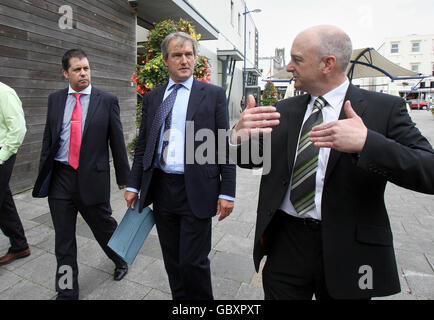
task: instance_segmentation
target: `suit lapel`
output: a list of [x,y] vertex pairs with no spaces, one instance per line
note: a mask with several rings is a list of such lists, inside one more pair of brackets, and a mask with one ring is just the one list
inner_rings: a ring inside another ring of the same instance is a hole
[[[345,102],[348,100],[350,100],[354,110],[359,116],[363,118],[364,112],[366,108],[366,104],[365,104],[361,95],[360,89],[351,84],[350,84],[343,102],[342,108],[340,113],[339,120],[347,119],[344,108]],[[324,183],[326,183],[334,169],[336,165],[342,154],[343,153],[333,149],[330,152],[330,154],[326,171],[325,179]]]
[[167,84],[157,88],[152,91],[151,95],[154,94],[149,100],[149,105],[147,106],[143,106],[141,107],[146,107],[148,108],[147,115],[147,127],[149,131],[152,127],[152,124],[154,120],[156,112],[161,105],[163,101],[164,95],[165,92],[168,84]]
[[295,156],[302,124],[310,98],[310,94],[307,94],[302,98],[297,106],[294,106],[294,110],[287,114],[288,120],[287,118],[288,128],[288,158],[289,168],[292,168],[295,160]]
[[92,87],[89,104],[84,128],[82,137],[84,138],[88,127],[91,120],[100,104],[99,105],[100,94],[96,88]]
[[204,96],[205,92],[203,83],[194,79],[193,82],[192,88],[190,94],[189,101],[187,109],[186,121],[189,121],[193,119],[195,113],[199,107]]
[[68,96],[68,92],[69,88],[67,88],[62,91],[61,92],[58,96],[54,106],[56,109],[56,121],[55,119],[56,127],[56,137],[59,137],[61,132],[63,121],[66,104],[66,101]]

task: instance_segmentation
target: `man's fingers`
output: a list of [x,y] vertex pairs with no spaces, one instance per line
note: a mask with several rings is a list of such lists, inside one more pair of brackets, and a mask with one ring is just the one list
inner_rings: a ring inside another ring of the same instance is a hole
[[275,107],[271,106],[259,106],[261,107],[251,108],[249,109],[244,111],[243,114],[259,114],[272,113],[276,112],[277,109]]
[[254,121],[271,120],[280,119],[280,113],[276,112],[268,112],[266,113],[248,113],[243,115],[243,121]]
[[254,108],[256,105],[256,101],[253,95],[248,95],[248,99],[246,108],[249,109]]
[[126,199],[127,207],[132,207],[130,208],[134,209],[135,203],[138,196],[136,193],[129,191],[125,191],[124,197],[125,201]]
[[331,122],[319,125],[313,127],[311,133],[308,135],[312,137],[313,136],[324,134],[324,131],[333,128],[336,124],[337,126],[337,121],[332,121],[334,122]]

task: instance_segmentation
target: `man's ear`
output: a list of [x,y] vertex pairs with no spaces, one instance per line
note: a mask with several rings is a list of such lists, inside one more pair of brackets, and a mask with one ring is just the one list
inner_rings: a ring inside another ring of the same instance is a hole
[[166,67],[168,67],[167,59],[163,57],[163,61]]
[[327,56],[322,59],[323,67],[323,72],[328,74],[329,73],[333,71],[336,67],[336,57],[332,55],[328,56]]
[[65,79],[68,80],[69,80],[69,77],[68,72],[63,69],[62,68],[62,73]]

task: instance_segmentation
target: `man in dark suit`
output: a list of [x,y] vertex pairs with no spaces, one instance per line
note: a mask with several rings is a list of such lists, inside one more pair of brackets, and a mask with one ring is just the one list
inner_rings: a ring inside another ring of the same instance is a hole
[[[78,299],[79,293],[78,283],[77,248],[75,235],[77,211],[79,211],[90,227],[97,241],[107,255],[116,265],[114,279],[121,280],[127,272],[127,264],[106,245],[117,226],[115,219],[111,216],[112,212],[110,205],[110,183],[109,144],[112,151],[117,183],[121,190],[126,186],[129,170],[129,166],[120,117],[120,112],[117,97],[91,86],[90,67],[86,54],[82,50],[72,49],[65,53],[62,60],[62,73],[69,82],[69,87],[49,95],[47,116],[40,161],[40,170],[33,192],[34,197],[43,197],[47,195],[56,236],[55,251],[57,260],[56,287],[59,299]],[[72,282],[67,280],[71,278],[72,271]]]
[[[211,217],[220,213],[219,221],[231,213],[235,194],[235,165],[230,163],[226,150],[227,138],[217,134],[219,129],[224,131],[228,129],[228,112],[225,94],[222,88],[201,82],[193,79],[194,64],[197,53],[196,40],[183,32],[169,34],[162,43],[162,51],[165,64],[168,68],[170,77],[169,83],[150,92],[144,96],[141,127],[133,164],[125,195],[127,205],[134,207],[138,191],[140,191],[140,209],[152,203],[166,270],[168,274],[173,299],[213,299],[211,280],[209,254],[211,247]],[[226,139],[217,145],[225,147],[220,150],[214,145],[205,152],[203,162],[196,158],[201,141],[196,141],[198,131],[211,133],[216,140]]]
[[[343,31],[333,26],[316,26],[303,31],[294,39],[287,71],[294,73],[295,88],[309,93],[280,101],[274,106],[252,108],[255,100],[249,96],[249,105],[232,131],[231,144],[237,145],[238,163],[241,167],[250,168],[263,165],[270,172],[261,179],[254,249],[254,263],[257,271],[263,255],[268,255],[263,270],[263,286],[266,299],[311,299],[314,293],[317,299],[363,299],[394,294],[401,291],[393,247],[392,234],[384,201],[384,190],[388,181],[406,188],[425,193],[434,194],[434,150],[412,122],[402,99],[388,95],[362,90],[350,84],[345,74],[352,52],[351,40]],[[266,150],[266,142],[271,149],[271,155],[262,154],[265,160],[269,156],[270,161],[242,163],[240,156],[245,145],[258,143],[260,151]]]

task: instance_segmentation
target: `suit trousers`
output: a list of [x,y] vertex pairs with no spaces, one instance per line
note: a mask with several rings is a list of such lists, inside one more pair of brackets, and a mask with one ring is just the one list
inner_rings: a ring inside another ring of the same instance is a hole
[[12,155],[3,165],[0,165],[0,228],[5,235],[9,238],[11,245],[8,252],[10,253],[14,253],[22,251],[28,248],[28,244],[25,235],[24,230],[15,205],[9,185],[10,178],[11,176],[16,158],[16,155]]
[[270,237],[267,241],[267,257],[263,272],[263,283],[265,300],[311,300],[314,294],[316,300],[331,300],[326,287],[324,275],[321,232],[321,225],[307,220],[291,216],[282,211],[278,210],[273,219],[271,227]]
[[[109,203],[104,203],[88,206],[85,205],[80,198],[78,191],[78,172],[71,167],[55,161],[48,199],[52,219],[55,231],[55,252],[57,261],[56,280],[55,286],[58,293],[58,298],[71,299],[78,299],[79,290],[78,279],[77,251],[76,236],[76,225],[77,213],[79,212],[92,231],[95,238],[107,256],[118,266],[126,265],[124,261],[111,249],[106,245],[117,227],[117,222],[112,216],[112,211]],[[72,285],[67,286],[65,269],[72,271]]]
[[173,300],[199,300],[204,299],[209,300],[213,299],[211,280],[210,263],[208,256],[211,249],[211,218],[201,219],[197,218],[192,212],[188,202],[183,174],[167,174],[160,170],[155,169],[151,187],[153,191],[153,208],[155,220],[165,266],[168,276]]

